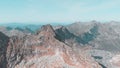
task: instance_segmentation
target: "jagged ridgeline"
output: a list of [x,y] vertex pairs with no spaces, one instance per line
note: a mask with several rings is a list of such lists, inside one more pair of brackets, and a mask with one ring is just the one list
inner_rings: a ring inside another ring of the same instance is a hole
[[[2,33],[1,35],[3,35],[8,38],[9,41],[4,42],[7,43],[4,46],[5,49],[4,50],[5,53],[3,53],[0,55],[6,58],[1,58],[1,67],[8,68],[40,68],[58,68],[56,67],[63,68],[86,68],[91,67],[101,68],[101,66],[90,57],[86,57],[86,55],[79,54],[73,50],[70,46],[67,45],[63,42],[59,41],[56,37],[57,36],[55,31],[54,30],[51,25],[45,25],[35,34],[29,35],[25,34],[27,35],[21,37],[19,36],[13,36],[9,37],[9,38]],[[5,38],[4,38],[5,40],[1,39],[0,40],[1,40],[5,41],[7,39]],[[4,60],[7,63],[3,63]]]
[[120,59],[119,51],[120,53],[120,29],[120,24],[116,22],[105,23],[101,23],[94,21],[90,22],[79,22],[68,25],[56,26],[55,24],[54,26],[49,24],[37,27],[33,25],[32,27],[36,27],[35,30],[33,30],[26,26],[24,28],[23,26],[19,27],[13,27],[3,26],[5,27],[0,26],[0,67],[5,68],[118,68],[120,67],[119,63],[120,63],[119,57]]

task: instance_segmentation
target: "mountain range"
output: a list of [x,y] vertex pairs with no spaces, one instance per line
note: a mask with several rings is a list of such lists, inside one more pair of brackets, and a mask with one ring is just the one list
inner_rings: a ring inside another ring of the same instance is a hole
[[112,21],[108,23],[101,23],[96,21],[92,21],[90,22],[76,22],[72,24],[64,25],[52,25],[48,24],[44,25],[15,25],[17,24],[12,25],[0,26],[0,67],[3,68],[120,68],[120,30],[120,26],[119,22]]

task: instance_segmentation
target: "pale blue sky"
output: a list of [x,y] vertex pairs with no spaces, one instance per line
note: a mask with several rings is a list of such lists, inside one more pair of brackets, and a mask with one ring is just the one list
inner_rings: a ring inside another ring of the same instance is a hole
[[84,21],[89,21],[93,20],[102,21],[112,21],[110,20],[120,21],[120,0],[0,0],[0,22],[18,22],[67,22]]

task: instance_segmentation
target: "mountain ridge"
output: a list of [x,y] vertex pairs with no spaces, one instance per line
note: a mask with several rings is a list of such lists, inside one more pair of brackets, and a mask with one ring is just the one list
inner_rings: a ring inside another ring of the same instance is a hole
[[[2,66],[6,68],[19,68],[23,67],[31,68],[38,67],[45,68],[43,67],[50,68],[54,68],[58,67],[63,68],[95,68],[105,68],[103,67],[110,68],[119,68],[119,51],[120,30],[119,32],[120,25],[114,22],[110,24],[106,23],[98,23],[95,21],[92,22],[87,24],[88,23],[83,24],[85,23],[74,23],[70,25],[64,26],[53,26],[49,24],[45,25],[39,27],[36,32],[31,34],[32,33],[25,31],[27,30],[22,30],[18,28],[14,29],[3,27],[0,28],[0,41],[2,41],[0,45],[5,45],[5,47],[0,47],[4,49],[1,51],[0,52],[4,52],[3,54],[0,54],[1,58],[0,61],[0,66]],[[5,61],[5,65],[1,62]],[[6,42],[3,40],[8,40],[7,42]],[[6,57],[7,58],[3,58],[2,56]],[[11,35],[11,36],[8,35],[12,34]],[[56,63],[59,62],[61,63]]]

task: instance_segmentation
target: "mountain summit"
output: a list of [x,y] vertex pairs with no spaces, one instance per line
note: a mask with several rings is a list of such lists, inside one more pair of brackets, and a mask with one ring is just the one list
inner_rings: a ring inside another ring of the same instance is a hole
[[53,27],[49,24],[47,25],[43,25],[40,30],[41,31],[39,31],[36,33],[40,36],[45,36],[49,38],[50,37],[55,37],[55,33]]

